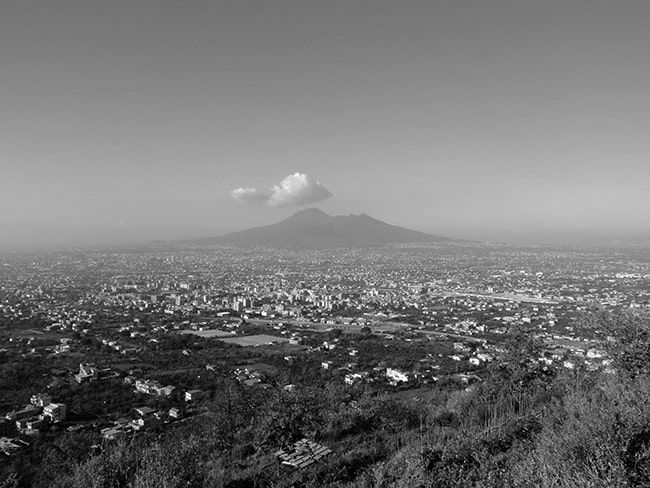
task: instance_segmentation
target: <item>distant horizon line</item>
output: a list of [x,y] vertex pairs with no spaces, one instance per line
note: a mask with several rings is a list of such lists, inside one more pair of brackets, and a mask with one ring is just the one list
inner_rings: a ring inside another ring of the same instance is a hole
[[597,228],[520,230],[514,229],[472,229],[468,227],[461,231],[443,230],[422,230],[422,225],[415,229],[410,226],[383,221],[364,212],[332,215],[315,206],[310,206],[293,212],[288,216],[270,223],[232,228],[214,229],[210,226],[147,225],[143,226],[122,224],[106,225],[99,224],[55,225],[51,224],[44,226],[35,225],[21,228],[14,237],[0,239],[0,253],[15,253],[79,248],[90,249],[94,248],[139,246],[163,242],[185,241],[189,240],[225,236],[229,234],[274,224],[305,212],[316,211],[330,217],[366,216],[381,222],[432,235],[444,236],[453,239],[474,241],[486,244],[536,246],[571,246],[602,247],[633,246],[650,247],[650,231],[622,230]]

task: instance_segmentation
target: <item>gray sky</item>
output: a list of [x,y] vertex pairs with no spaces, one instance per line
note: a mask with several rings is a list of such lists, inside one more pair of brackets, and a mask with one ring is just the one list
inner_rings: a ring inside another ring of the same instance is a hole
[[[264,1],[3,0],[0,4],[0,229],[0,247],[18,243],[119,241],[213,235],[279,220],[304,207],[273,205],[268,190],[293,173],[307,174],[333,196],[314,205],[331,214],[366,213],[382,220],[428,232],[481,239],[544,234],[598,233],[612,235],[648,233],[650,198],[650,1],[463,1]],[[233,198],[230,192],[240,187],[257,189],[255,206]]]

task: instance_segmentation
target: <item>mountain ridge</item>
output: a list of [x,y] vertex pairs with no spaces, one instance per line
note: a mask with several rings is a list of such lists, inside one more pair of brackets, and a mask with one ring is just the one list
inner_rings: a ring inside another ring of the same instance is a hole
[[275,247],[326,248],[339,247],[359,247],[395,243],[432,242],[450,242],[455,240],[450,238],[426,233],[383,222],[366,214],[356,214],[331,216],[317,208],[307,208],[273,224],[256,227],[219,236],[191,240],[186,242],[199,245],[220,244],[233,244],[245,246],[264,245]]

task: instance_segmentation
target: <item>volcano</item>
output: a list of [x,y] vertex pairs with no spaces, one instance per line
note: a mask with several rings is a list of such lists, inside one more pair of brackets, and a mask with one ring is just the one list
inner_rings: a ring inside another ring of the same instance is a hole
[[190,241],[194,244],[204,245],[217,244],[229,244],[245,246],[262,245],[273,247],[325,248],[348,247],[357,247],[395,243],[413,243],[448,242],[454,239],[425,233],[389,224],[373,218],[365,214],[341,216],[331,216],[318,209],[311,208],[298,212],[286,219],[271,225],[257,227],[216,237]]

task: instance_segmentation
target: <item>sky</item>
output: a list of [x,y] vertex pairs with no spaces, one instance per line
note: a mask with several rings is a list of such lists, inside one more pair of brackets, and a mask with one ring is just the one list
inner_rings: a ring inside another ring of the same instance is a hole
[[650,1],[551,0],[297,1],[3,0],[0,4],[0,248],[62,244],[109,243],[210,236],[278,221],[312,205],[332,215],[365,213],[386,222],[436,234],[483,240],[510,240],[567,236],[650,236]]

